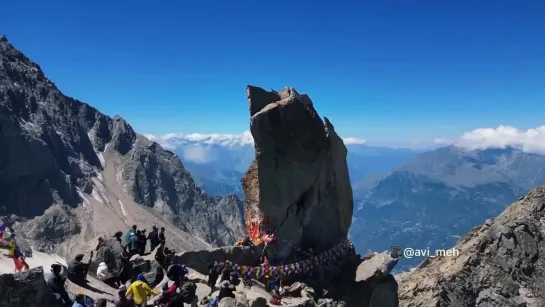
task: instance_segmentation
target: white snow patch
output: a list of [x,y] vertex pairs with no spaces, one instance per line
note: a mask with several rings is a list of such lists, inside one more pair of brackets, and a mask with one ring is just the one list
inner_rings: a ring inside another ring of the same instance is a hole
[[[110,204],[110,203],[106,195],[107,195],[106,190],[104,186],[101,181],[96,178],[91,178],[94,187],[93,191],[91,195],[102,203],[105,203]],[[102,199],[102,201],[99,200]]]
[[103,182],[103,178],[102,173],[97,171],[96,173],[97,175],[98,180],[102,182]]
[[102,198],[101,197],[97,192],[97,189],[93,189],[91,193],[91,195],[94,199],[103,204],[104,203]]
[[22,119],[20,119],[19,122],[20,126],[26,130],[34,129],[35,127],[35,125],[31,122],[26,121]]
[[[59,263],[65,266],[67,266],[66,260],[56,254],[48,254],[41,252],[32,249],[32,257],[28,257],[25,259],[31,269],[32,268],[42,266],[45,274],[50,273],[50,268],[52,264]],[[14,267],[13,260],[9,258],[5,257],[0,257],[0,274],[10,273],[14,273]],[[6,249],[3,253],[7,253]]]
[[103,154],[100,152],[98,152],[96,153],[99,159],[102,166],[105,166],[105,160]]
[[125,217],[127,216],[124,205],[123,204],[121,201],[122,200],[118,200],[119,203],[121,208],[122,213]]
[[82,191],[78,189],[77,188],[77,192],[79,196],[83,199],[83,207],[87,207],[89,203],[89,201]]

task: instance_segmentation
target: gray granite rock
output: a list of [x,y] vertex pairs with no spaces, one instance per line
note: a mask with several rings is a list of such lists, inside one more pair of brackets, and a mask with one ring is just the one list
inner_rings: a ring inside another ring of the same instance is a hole
[[248,86],[247,91],[251,120],[251,132],[255,142],[256,158],[243,178],[243,186],[247,208],[252,212],[263,213],[265,227],[272,230],[277,229],[278,242],[269,254],[276,254],[282,259],[291,255],[292,245],[310,248],[317,252],[325,251],[346,238],[352,220],[353,200],[346,159],[347,150],[342,140],[336,133],[332,125],[326,118],[322,120],[315,109],[311,100],[306,94],[299,94],[294,88],[286,88],[281,92],[268,92],[260,88]]

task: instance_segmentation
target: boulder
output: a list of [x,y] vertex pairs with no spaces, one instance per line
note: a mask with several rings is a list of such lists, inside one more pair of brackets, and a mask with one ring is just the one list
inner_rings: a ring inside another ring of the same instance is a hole
[[156,285],[160,284],[164,277],[165,277],[165,273],[163,269],[159,263],[155,260],[151,260],[149,263],[150,268],[147,273],[144,274],[144,276],[149,283],[152,284]]
[[359,265],[356,271],[356,275],[355,280],[357,282],[361,281],[365,281],[377,274],[381,276],[385,276],[389,275],[398,262],[398,258],[393,258],[389,252],[385,252],[383,253],[375,254],[370,257]]
[[312,307],[316,306],[315,302],[312,299],[304,297],[300,297],[294,298],[295,297],[291,297],[283,299],[282,300],[282,306],[297,307]]
[[398,289],[398,285],[396,281],[392,275],[387,275],[387,278],[384,279],[374,287],[369,304],[369,307],[399,307]]
[[95,276],[98,266],[101,262],[105,262],[108,266],[109,272],[114,275],[118,275],[123,271],[124,265],[123,250],[119,242],[114,239],[105,239],[104,243],[105,244],[98,249],[99,250],[94,252],[94,256],[89,268],[89,273]]
[[225,297],[227,298],[223,298],[218,304],[218,307],[236,307],[236,299],[229,297]]
[[49,290],[46,283],[42,267],[37,267],[21,273],[9,274],[0,275],[0,307],[11,307],[15,306],[36,307],[47,307],[56,306],[56,301],[54,296]]
[[352,219],[353,199],[346,159],[347,150],[342,140],[336,133],[333,126],[326,117],[323,122],[315,109],[312,102],[306,94],[300,95],[294,88],[286,88],[281,92],[268,92],[258,87],[248,86],[247,91],[251,120],[251,131],[255,144],[256,158],[242,179],[247,213],[263,218],[263,227],[272,230],[278,229],[277,234],[276,254],[282,259],[290,256],[293,246],[302,246],[320,252],[327,250],[346,238]]
[[208,265],[215,262],[223,262],[228,260],[241,265],[255,265],[259,260],[261,254],[262,248],[258,246],[230,246],[228,247],[224,247],[206,250],[194,251],[187,251],[174,256],[174,263],[183,264],[206,276],[208,273]]

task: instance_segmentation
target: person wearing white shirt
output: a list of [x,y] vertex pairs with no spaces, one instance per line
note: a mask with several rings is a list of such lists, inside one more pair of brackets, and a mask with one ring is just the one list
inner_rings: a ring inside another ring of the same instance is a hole
[[116,289],[119,285],[119,279],[117,276],[113,276],[109,271],[107,264],[105,262],[101,262],[98,267],[96,275],[97,275],[97,278],[110,286]]

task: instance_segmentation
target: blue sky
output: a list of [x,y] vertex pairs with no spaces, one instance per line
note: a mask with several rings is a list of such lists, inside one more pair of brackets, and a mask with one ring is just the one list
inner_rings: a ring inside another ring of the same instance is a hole
[[7,34],[10,41],[40,65],[46,73],[65,93],[88,103],[110,115],[119,114],[126,118],[138,132],[159,134],[168,132],[237,133],[248,129],[249,121],[245,93],[246,84],[278,89],[289,85],[309,94],[321,115],[329,117],[340,134],[382,143],[432,139],[438,137],[454,137],[467,130],[504,124],[526,129],[542,125],[545,108],[545,1],[423,1],[249,1],[170,1],[42,1],[8,1],[2,4],[5,15],[0,19],[0,33]]

